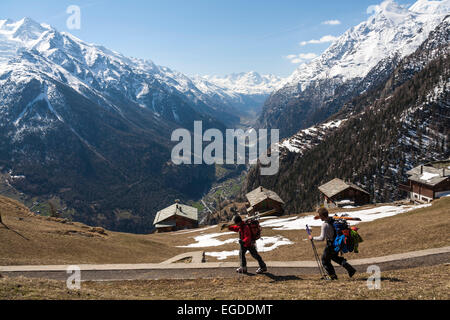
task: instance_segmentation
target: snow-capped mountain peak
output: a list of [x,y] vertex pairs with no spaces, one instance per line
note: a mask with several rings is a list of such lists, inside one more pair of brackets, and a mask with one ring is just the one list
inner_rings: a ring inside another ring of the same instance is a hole
[[300,65],[289,78],[285,86],[271,95],[264,105],[263,112],[258,121],[258,126],[266,128],[279,128],[281,137],[289,137],[298,131],[318,124],[337,112],[344,104],[353,98],[378,86],[395,68],[402,59],[416,51],[442,21],[450,11],[450,0],[434,1],[419,0],[413,6],[409,7],[398,5],[394,0],[388,0],[374,6],[369,7],[368,12],[372,15],[364,21],[348,30],[333,43],[324,53],[307,64]]
[[6,20],[0,20],[0,35],[9,39],[23,42],[28,43],[31,41],[37,40],[43,32],[49,30],[49,26],[42,24],[42,25],[29,18],[24,18],[16,22],[10,19]]
[[242,94],[265,94],[267,95],[280,88],[284,85],[285,79],[272,74],[261,75],[257,72],[251,70],[250,72],[234,73],[229,75],[223,76],[211,75],[213,76],[197,76],[193,78],[198,81],[205,80],[227,90]]
[[394,0],[387,0],[378,5],[371,7],[373,15],[363,22],[347,31],[337,40],[319,57],[308,64],[301,65],[291,76],[288,82],[290,86],[300,84],[302,91],[313,81],[330,78],[339,78],[346,81],[350,79],[363,77],[382,60],[397,55],[401,58],[411,53],[426,39],[428,35],[442,20],[450,11],[450,0],[436,1],[419,0],[408,9],[399,5]]
[[286,82],[286,78],[282,78],[272,74],[262,75],[254,71],[249,72],[235,73],[223,76],[211,75],[207,75],[201,76],[197,75],[192,77],[192,80],[201,92],[211,98],[215,103],[228,105],[245,113],[252,112],[259,112],[267,98],[273,92],[281,88]]
[[[236,74],[226,80],[233,85],[225,87],[226,81],[222,85],[210,83],[205,79],[197,81],[167,67],[159,66],[151,61],[129,57],[100,45],[88,43],[67,32],[61,32],[45,24],[40,24],[27,17],[19,21],[0,20],[0,77],[13,70],[12,76],[19,82],[27,82],[37,77],[43,79],[42,75],[46,75],[69,86],[79,93],[93,89],[105,99],[114,101],[120,95],[138,106],[152,110],[157,117],[165,115],[172,121],[179,123],[186,121],[179,116],[180,101],[169,107],[167,100],[169,96],[173,99],[181,99],[199,112],[231,124],[239,121],[238,112],[246,113],[249,107],[254,108],[260,107],[267,96],[273,91],[273,86],[279,80],[272,76],[261,76],[256,72]],[[34,72],[23,72],[25,66]]]
[[48,29],[44,26],[39,24],[28,18],[25,18],[19,21],[14,21],[9,19],[5,20],[0,20],[0,62],[13,58],[19,48],[27,47],[27,48],[31,47],[34,41],[35,41]]
[[26,42],[30,41],[37,40],[43,32],[47,31],[48,29],[40,24],[29,18],[24,18],[18,22],[15,30],[13,36],[15,39],[19,39],[22,41]]

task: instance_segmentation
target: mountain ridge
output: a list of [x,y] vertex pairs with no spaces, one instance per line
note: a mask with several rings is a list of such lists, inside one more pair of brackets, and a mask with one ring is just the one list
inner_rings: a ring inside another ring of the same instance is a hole
[[[25,18],[16,22],[9,20],[0,20],[0,41],[4,50],[0,51],[0,63],[14,57],[16,52],[22,50],[35,50],[72,73],[87,85],[99,90],[113,90],[124,91],[127,98],[143,107],[152,108],[156,115],[160,116],[163,112],[157,105],[162,103],[157,96],[152,95],[152,82],[156,82],[164,90],[180,96],[200,112],[224,121],[228,125],[239,124],[239,119],[235,114],[241,112],[239,108],[243,104],[235,103],[248,97],[252,98],[253,92],[236,92],[228,88],[221,87],[202,78],[201,83],[206,90],[199,89],[195,82],[199,83],[198,77],[193,79],[179,72],[163,66],[156,65],[153,61],[127,57],[115,51],[108,49],[103,46],[85,42],[66,32],[59,32],[47,24],[40,24],[29,18]],[[177,116],[171,116],[167,120],[177,122]],[[269,92],[263,92],[265,98]],[[131,77],[130,71],[136,76]]]
[[[450,1],[420,1],[408,9],[402,7],[389,0],[382,3],[369,19],[348,30],[337,40],[320,56],[308,63],[301,66],[290,76],[287,84],[281,89],[273,93],[265,103],[262,114],[258,120],[259,127],[279,129],[282,138],[288,137],[300,130],[322,122],[337,111],[344,104],[365,91],[382,84],[384,78],[372,78],[370,71],[381,67],[385,68],[385,76],[393,71],[400,59],[413,52],[427,38],[429,33],[440,23],[445,16],[444,12],[450,12]],[[430,3],[434,5],[425,6]]]

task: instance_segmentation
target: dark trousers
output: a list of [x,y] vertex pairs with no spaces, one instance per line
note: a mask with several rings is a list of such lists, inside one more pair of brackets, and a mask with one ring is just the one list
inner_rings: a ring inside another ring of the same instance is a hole
[[266,268],[266,265],[261,257],[257,251],[256,247],[257,246],[253,245],[249,248],[244,247],[244,246],[241,242],[240,247],[239,257],[240,256],[241,267],[246,267],[247,265],[247,263],[245,255],[247,251],[249,251],[253,258],[257,260],[260,268]]
[[347,262],[345,258],[339,256],[339,253],[334,251],[333,247],[332,246],[328,244],[324,250],[322,257],[322,263],[325,269],[330,276],[332,275],[336,275],[335,270],[331,262],[332,261],[333,261],[342,266],[349,272],[353,271],[353,267],[349,264]]

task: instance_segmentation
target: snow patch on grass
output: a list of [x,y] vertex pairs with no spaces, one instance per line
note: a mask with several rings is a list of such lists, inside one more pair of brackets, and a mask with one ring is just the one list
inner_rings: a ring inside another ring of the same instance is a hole
[[[415,206],[413,205],[391,206],[382,206],[369,209],[359,210],[360,211],[342,212],[338,215],[347,215],[352,217],[359,218],[364,222],[368,222],[387,217],[393,216],[413,210],[431,206],[431,204],[429,204]],[[318,227],[322,225],[322,220],[314,220],[314,216],[307,216],[305,217],[300,217],[276,219],[262,222],[260,226],[266,227],[270,227],[274,230],[306,230],[306,225],[313,227]],[[357,221],[351,221],[350,224],[354,225],[358,223]]]
[[198,236],[194,237],[195,243],[184,246],[180,246],[178,247],[185,248],[194,248],[213,247],[220,246],[232,243],[238,243],[238,239],[231,239],[223,240],[215,239],[218,237],[231,234],[234,234],[234,232],[226,232],[224,233],[215,233],[203,235]]
[[[273,237],[263,237],[256,241],[256,245],[258,252],[268,252],[274,250],[280,246],[293,244],[293,242],[288,239],[281,236],[277,236]],[[233,250],[231,251],[209,252],[205,252],[205,255],[215,257],[219,260],[224,260],[231,256],[235,256],[239,255],[239,250]]]

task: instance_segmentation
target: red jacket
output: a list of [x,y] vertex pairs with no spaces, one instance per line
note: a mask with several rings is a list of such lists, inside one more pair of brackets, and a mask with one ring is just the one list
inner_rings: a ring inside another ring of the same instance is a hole
[[244,244],[244,247],[249,248],[253,245],[250,227],[246,223],[242,222],[238,225],[228,227],[230,231],[239,232],[240,240],[242,240]]

